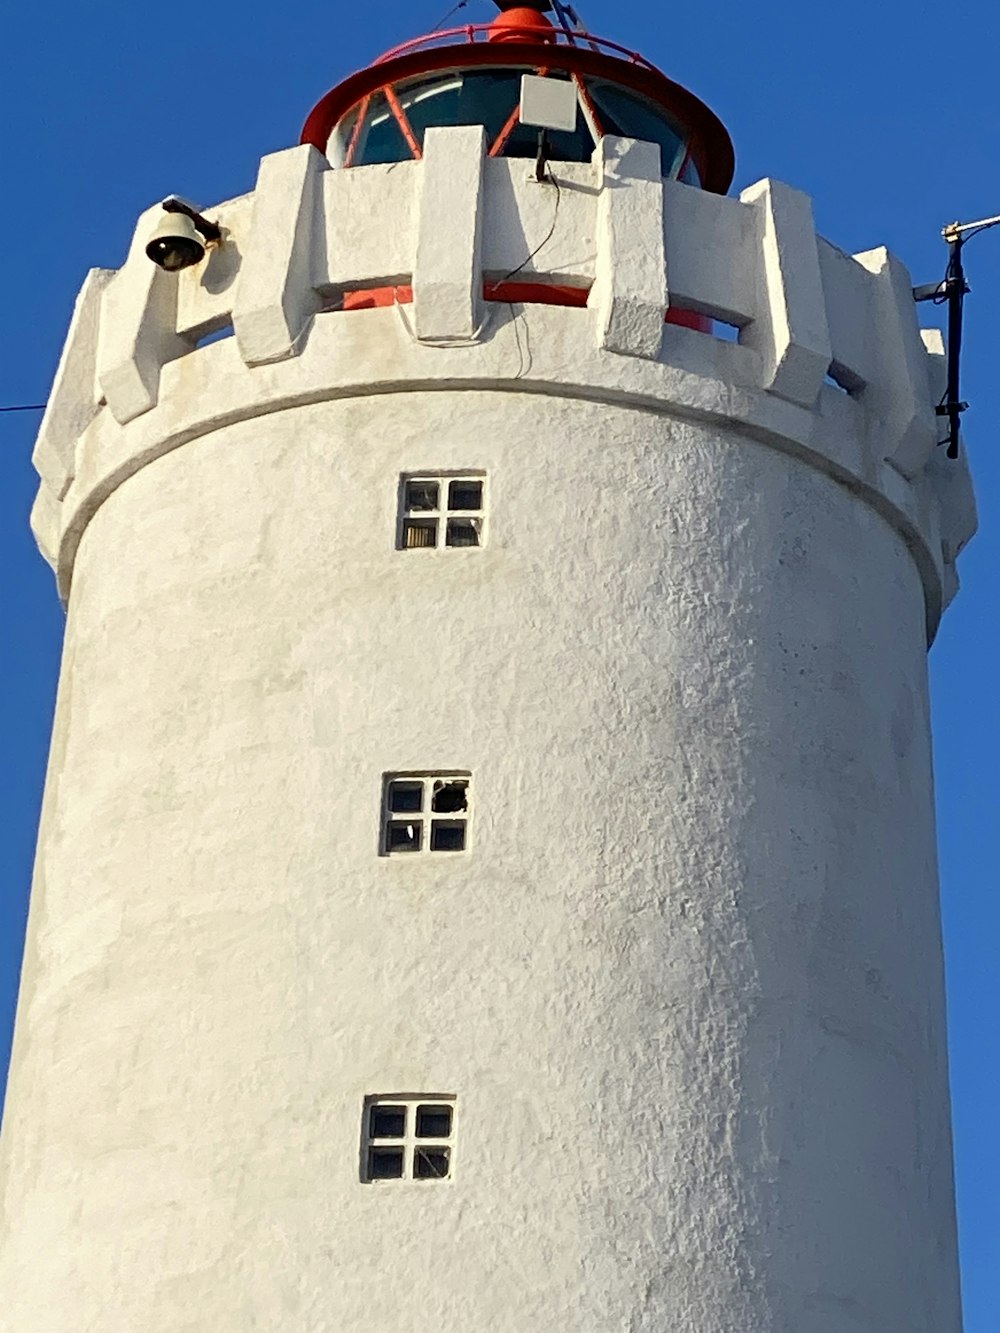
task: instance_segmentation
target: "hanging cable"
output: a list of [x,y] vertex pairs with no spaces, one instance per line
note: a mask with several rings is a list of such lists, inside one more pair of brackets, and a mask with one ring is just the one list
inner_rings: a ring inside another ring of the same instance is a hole
[[45,402],[41,404],[18,405],[0,406],[0,413],[30,411],[43,411],[46,406]]
[[432,33],[436,32],[443,27],[446,22],[455,14],[468,6],[468,0],[459,0],[459,2],[446,12],[442,18],[434,26],[430,31]]

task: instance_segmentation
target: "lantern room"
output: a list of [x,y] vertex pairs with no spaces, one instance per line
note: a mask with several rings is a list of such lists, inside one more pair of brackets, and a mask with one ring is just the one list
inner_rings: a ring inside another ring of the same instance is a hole
[[[589,162],[599,139],[608,133],[659,144],[663,177],[723,194],[731,183],[734,165],[733,147],[726,129],[710,109],[641,56],[616,43],[551,22],[548,0],[515,5],[498,2],[501,12],[491,24],[475,24],[433,33],[398,46],[330,91],[309,115],[301,137],[325,154],[333,166],[347,168],[420,159],[425,131],[432,126],[483,125],[490,156],[536,158],[541,134],[545,134],[545,156],[552,161]],[[550,90],[569,112],[561,117],[559,127],[541,126],[524,112],[525,76],[569,85]]]

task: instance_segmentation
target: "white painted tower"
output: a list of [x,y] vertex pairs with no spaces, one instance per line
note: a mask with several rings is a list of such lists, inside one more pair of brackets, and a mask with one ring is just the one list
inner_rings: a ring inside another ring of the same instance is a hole
[[[401,50],[343,84],[311,116],[304,145],[263,159],[255,192],[205,210],[223,236],[199,264],[167,273],[145,255],[160,207],[141,216],[126,264],[86,279],[38,442],[35,529],[68,606],[67,632],[0,1161],[0,1329],[14,1333],[954,1333],[960,1331],[925,648],[957,586],[955,558],[976,527],[968,470],[936,449],[944,357],[937,333],[920,333],[906,270],[883,249],[851,257],[816,235],[807,198],[768,180],[729,199],[729,140],[697,100],[608,44],[571,45],[549,28],[539,6]],[[576,129],[552,132],[539,181],[533,129],[512,117],[524,72],[576,87]]]

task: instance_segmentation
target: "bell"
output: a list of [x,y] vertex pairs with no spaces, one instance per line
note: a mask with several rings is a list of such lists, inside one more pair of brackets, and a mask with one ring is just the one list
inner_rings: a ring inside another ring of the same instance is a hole
[[155,264],[168,271],[175,271],[198,264],[205,255],[205,244],[193,220],[184,212],[164,212],[146,247],[146,254]]

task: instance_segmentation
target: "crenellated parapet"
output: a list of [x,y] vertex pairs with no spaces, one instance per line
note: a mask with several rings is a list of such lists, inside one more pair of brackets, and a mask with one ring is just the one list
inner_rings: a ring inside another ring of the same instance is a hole
[[661,179],[657,147],[606,136],[590,164],[553,164],[549,180],[538,181],[530,161],[487,156],[480,127],[429,129],[422,160],[338,171],[308,145],[264,158],[254,192],[207,210],[223,229],[223,243],[195,268],[168,274],[149,262],[144,250],[160,206],[141,215],[124,267],[89,274],[78,302],[34,455],[43,482],[32,520],[38,540],[68,596],[75,551],[91,515],[113,490],[153,458],[226,424],[327,399],[462,387],[574,397],[726,425],[815,465],[864,498],[901,532],[918,562],[926,593],[930,635],[957,586],[955,560],[977,526],[967,462],[944,459],[935,407],[943,394],[944,352],[939,333],[919,329],[907,270],[883,248],[849,257],[816,234],[809,199],[784,185],[764,180],[732,199]]

